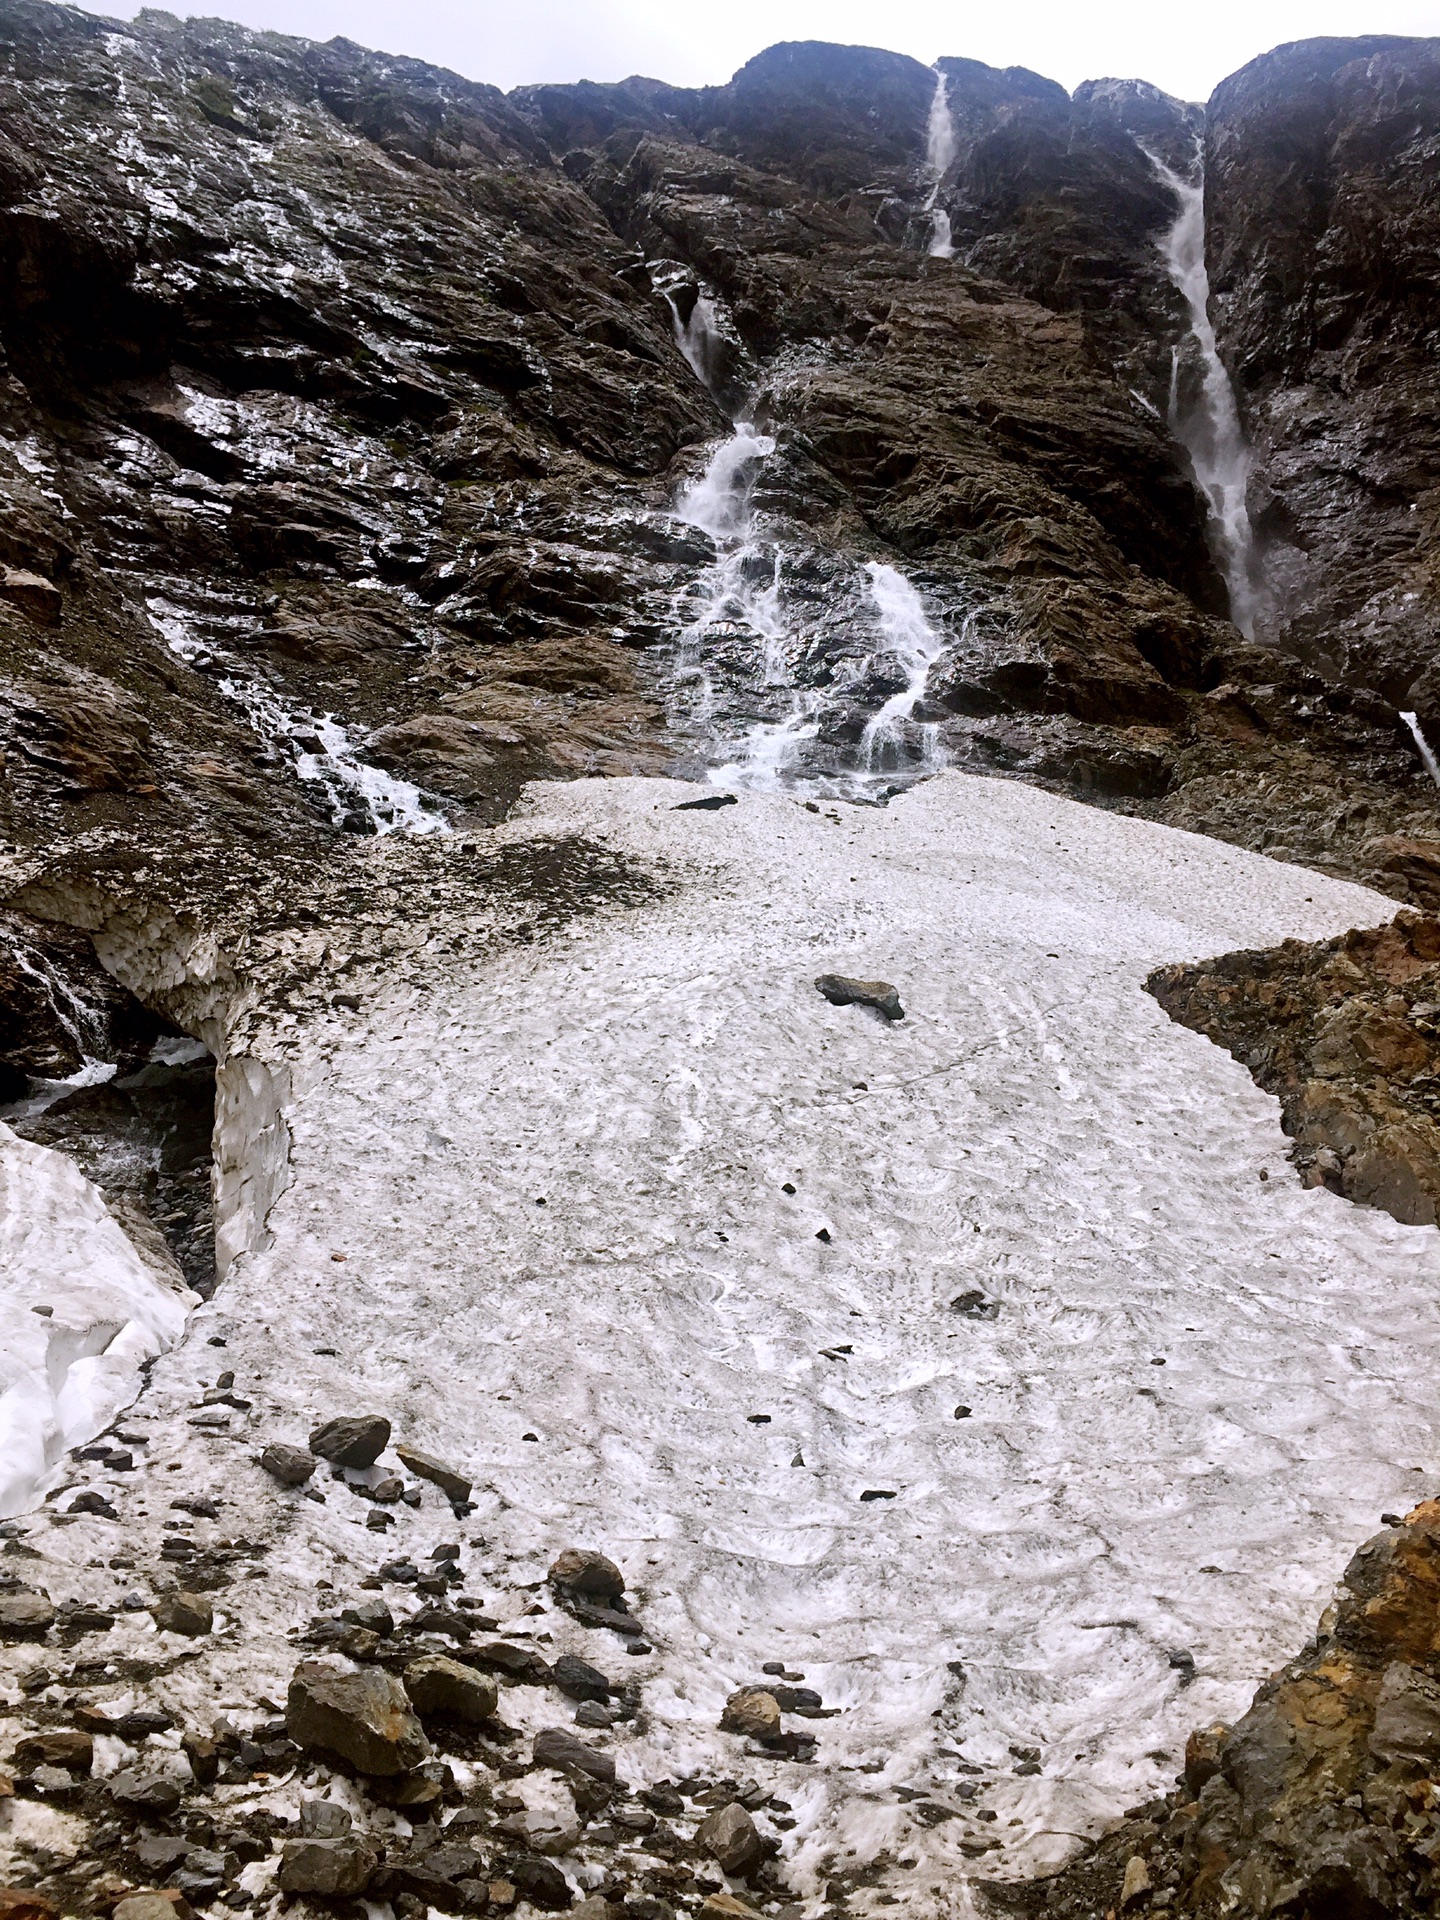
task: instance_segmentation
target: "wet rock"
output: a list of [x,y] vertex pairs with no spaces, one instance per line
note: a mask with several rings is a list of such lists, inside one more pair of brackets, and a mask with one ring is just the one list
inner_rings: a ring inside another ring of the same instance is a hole
[[182,1797],[180,1785],[170,1775],[139,1767],[124,1769],[111,1777],[108,1783],[109,1796],[121,1807],[132,1812],[162,1817],[173,1812],[180,1804]]
[[258,1463],[268,1474],[282,1485],[290,1487],[302,1486],[312,1476],[318,1463],[315,1455],[306,1449],[280,1442],[268,1444],[258,1457]]
[[742,1688],[728,1697],[719,1723],[721,1730],[765,1742],[773,1740],[781,1734],[781,1708],[771,1692],[757,1688]]
[[733,794],[710,794],[699,798],[679,803],[671,809],[676,811],[693,810],[716,811],[738,803],[738,797]]
[[302,1661],[296,1668],[288,1690],[286,1722],[290,1738],[305,1750],[336,1753],[362,1773],[381,1777],[405,1774],[425,1760],[431,1749],[400,1681],[374,1668],[347,1674],[317,1661]]
[[380,1415],[337,1417],[315,1428],[309,1436],[309,1451],[339,1466],[356,1469],[371,1467],[390,1441],[390,1422]]
[[614,1758],[587,1745],[566,1729],[547,1729],[535,1734],[531,1751],[537,1764],[562,1771],[573,1768],[607,1785],[613,1785],[617,1776]]
[[612,1690],[608,1679],[598,1670],[574,1654],[562,1654],[552,1667],[554,1682],[560,1691],[577,1700],[605,1702]]
[[413,1474],[434,1484],[453,1501],[468,1501],[472,1487],[472,1481],[432,1456],[418,1449],[400,1443],[393,1449],[402,1465]]
[[284,1842],[277,1878],[279,1887],[286,1893],[315,1894],[330,1897],[359,1894],[364,1890],[377,1866],[377,1855],[372,1847],[355,1837],[331,1838],[303,1837]]
[[57,1730],[27,1735],[16,1743],[14,1758],[19,1767],[30,1767],[43,1765],[61,1768],[76,1774],[89,1774],[92,1768],[94,1743],[90,1733],[68,1730]]
[[764,1853],[761,1837],[749,1812],[736,1801],[709,1814],[696,1831],[696,1844],[730,1876],[743,1879],[759,1865]]
[[475,1724],[489,1720],[496,1713],[497,1689],[493,1679],[443,1655],[433,1655],[414,1662],[405,1670],[404,1685],[417,1713],[423,1718],[434,1716]]
[[214,1607],[207,1595],[178,1591],[160,1598],[150,1610],[159,1629],[192,1637],[207,1635],[212,1632],[214,1623]]
[[816,989],[833,1005],[842,1006],[854,1004],[868,1006],[879,1012],[890,1022],[905,1018],[896,987],[885,981],[859,979],[833,974],[823,974],[815,979]]
[[58,1613],[47,1595],[22,1589],[14,1592],[0,1592],[0,1640],[16,1641],[42,1638],[55,1621]]

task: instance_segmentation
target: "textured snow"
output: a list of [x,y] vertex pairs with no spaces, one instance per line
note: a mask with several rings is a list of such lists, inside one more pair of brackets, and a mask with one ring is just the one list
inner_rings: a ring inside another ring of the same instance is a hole
[[[179,1339],[197,1295],[167,1285],[145,1262],[106,1208],[103,1198],[67,1156],[24,1140],[0,1122],[0,1519],[32,1506],[49,1475],[68,1449],[95,1437],[137,1396],[143,1363]],[[48,1316],[32,1311],[37,1306],[52,1308]]]
[[[963,1841],[1005,1841],[978,1871],[1041,1867],[1173,1776],[1187,1728],[1242,1706],[1265,1671],[1304,1636],[1355,1542],[1433,1485],[1437,1235],[1296,1184],[1271,1100],[1227,1054],[1169,1021],[1141,985],[1156,964],[1383,921],[1394,905],[1362,888],[1008,783],[943,774],[878,811],[751,794],[720,813],[671,811],[693,789],[645,779],[540,787],[497,842],[574,831],[668,867],[666,897],[476,961],[439,944],[303,1037],[293,1070],[291,1182],[269,1215],[270,1247],[243,1258],[197,1328],[224,1327],[227,1364],[265,1396],[267,1435],[301,1439],[314,1417],[367,1408],[476,1477],[478,1567],[537,1582],[558,1547],[595,1545],[622,1562],[655,1653],[626,1660],[606,1634],[570,1631],[572,1643],[645,1685],[646,1731],[614,1737],[622,1774],[636,1782],[701,1769],[767,1778],[794,1803],[801,1879],[885,1850],[917,1863],[890,1883],[916,1911],[965,1911]],[[814,1764],[759,1760],[715,1728],[726,1692],[786,1660],[841,1713],[818,1723]],[[1004,1770],[994,1823],[911,1827],[894,1785],[954,1788],[959,1756]],[[908,1012],[901,1025],[824,1001],[811,982],[831,970],[893,980]],[[357,1572],[396,1550],[348,1528],[332,1508],[308,1510],[319,1541]],[[1043,1773],[1015,1778],[1012,1746],[1041,1749]],[[974,1319],[950,1304],[973,1291],[999,1313]],[[448,1534],[430,1518],[411,1551]],[[1169,1654],[1194,1655],[1192,1686]]]

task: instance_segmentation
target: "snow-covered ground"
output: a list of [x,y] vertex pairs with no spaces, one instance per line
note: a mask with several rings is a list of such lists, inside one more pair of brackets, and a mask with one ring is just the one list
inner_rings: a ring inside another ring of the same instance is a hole
[[[1435,1487],[1438,1237],[1295,1182],[1272,1100],[1228,1054],[1170,1022],[1142,986],[1155,965],[1383,921],[1394,904],[1359,887],[1013,784],[946,773],[877,810],[752,794],[719,812],[672,810],[695,790],[647,779],[540,786],[495,842],[578,833],[666,870],[664,897],[478,958],[437,941],[303,1032],[290,1065],[291,1180],[269,1213],[270,1246],[243,1256],[148,1391],[151,1492],[174,1457],[278,1540],[251,1616],[308,1613],[317,1576],[343,1588],[396,1552],[464,1539],[472,1594],[538,1581],[557,1548],[593,1545],[620,1561],[655,1651],[638,1659],[555,1614],[525,1622],[643,1685],[647,1727],[606,1736],[627,1779],[754,1773],[794,1805],[786,1853],[802,1887],[884,1849],[904,1862],[886,1884],[916,1913],[965,1912],[964,1873],[1035,1870],[1173,1778],[1187,1729],[1243,1706],[1261,1676],[1305,1637],[1354,1543]],[[477,1510],[460,1533],[432,1502],[386,1538],[355,1530],[349,1503],[283,1496],[248,1463],[256,1438],[301,1440],[318,1417],[368,1410],[475,1477]],[[716,1726],[726,1693],[783,1659],[841,1713],[819,1722],[814,1763],[758,1760]],[[1000,1769],[995,1822],[911,1826],[896,1785],[953,1790],[967,1762]],[[225,1439],[187,1428],[197,1389],[223,1364],[256,1404]],[[905,1021],[829,1004],[812,984],[823,971],[882,977],[899,986]],[[214,1706],[244,1692],[240,1642],[215,1646]],[[97,1552],[89,1523],[42,1537],[57,1556]],[[1014,1749],[1040,1749],[1042,1772],[1016,1776]],[[978,1862],[961,1849],[989,1837],[1006,1845]]]

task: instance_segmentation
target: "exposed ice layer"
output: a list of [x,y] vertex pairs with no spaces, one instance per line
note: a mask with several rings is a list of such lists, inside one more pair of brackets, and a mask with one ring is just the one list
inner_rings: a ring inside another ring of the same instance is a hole
[[66,1155],[25,1141],[0,1122],[0,1519],[33,1506],[48,1476],[69,1449],[96,1436],[137,1396],[141,1364],[178,1340],[197,1295],[164,1284],[108,1212],[101,1195]]
[[[317,1415],[374,1409],[476,1478],[474,1531],[528,1580],[568,1544],[600,1547],[623,1564],[656,1654],[632,1660],[597,1632],[589,1656],[644,1682],[648,1729],[613,1742],[624,1778],[758,1772],[793,1802],[802,1877],[890,1848],[920,1862],[887,1883],[915,1914],[968,1912],[964,1875],[1054,1863],[1083,1832],[1170,1782],[1186,1729],[1239,1707],[1317,1617],[1337,1570],[1383,1512],[1434,1490],[1438,1237],[1295,1182],[1272,1100],[1226,1052],[1169,1021],[1141,984],[1154,965],[1382,921],[1394,904],[1365,889],[1018,785],[946,773],[880,809],[842,809],[839,823],[777,795],[750,795],[720,813],[671,810],[686,788],[644,779],[543,786],[498,841],[574,831],[663,862],[675,889],[660,901],[477,961],[431,943],[423,974],[392,973],[357,1016],[336,1015],[304,1036],[293,1067],[291,1184],[269,1212],[270,1247],[241,1259],[220,1300],[230,1365],[270,1403],[266,1434],[301,1438]],[[725,1693],[780,1658],[834,1705],[813,1766],[758,1760],[715,1727]],[[894,1786],[955,1784],[957,1751],[1002,1769],[993,1827],[962,1818],[912,1832]],[[895,981],[908,1014],[900,1024],[824,1001],[811,982],[827,970]],[[318,1507],[306,1517],[337,1562],[364,1566],[367,1536]],[[1043,1773],[1014,1778],[1011,1745],[1039,1747]],[[976,1867],[960,1850],[988,1836],[1007,1844]],[[1175,1649],[1192,1653],[1198,1677],[1183,1690]]]

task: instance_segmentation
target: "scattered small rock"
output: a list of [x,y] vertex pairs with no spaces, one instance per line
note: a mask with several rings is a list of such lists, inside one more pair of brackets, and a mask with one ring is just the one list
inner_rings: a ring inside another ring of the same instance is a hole
[[170,1814],[179,1806],[182,1796],[178,1782],[168,1775],[141,1768],[129,1768],[116,1773],[108,1782],[110,1796],[118,1805],[137,1812],[155,1815]]

